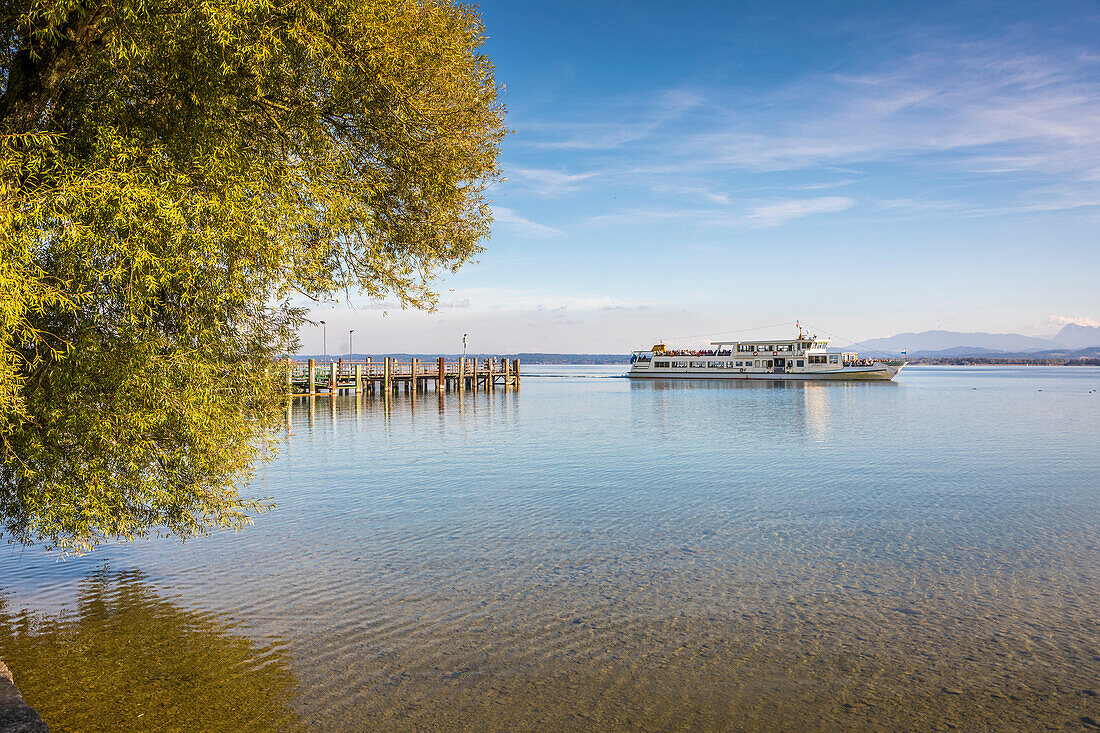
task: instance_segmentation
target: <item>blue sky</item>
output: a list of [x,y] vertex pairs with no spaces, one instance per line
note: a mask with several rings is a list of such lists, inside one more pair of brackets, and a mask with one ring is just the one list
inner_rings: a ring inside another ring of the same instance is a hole
[[[836,337],[836,343],[927,329],[1047,334],[1070,320],[1097,326],[1100,310],[1100,6],[1094,2],[1007,3],[808,3],[480,2],[512,134],[503,143],[501,162],[507,180],[493,188],[494,232],[478,261],[440,283],[441,309],[431,314],[357,301],[314,311],[329,322],[329,352],[347,350],[347,329],[356,328],[356,350],[454,352],[467,332],[476,351],[624,352],[660,338],[689,346],[758,326],[748,336],[785,335],[796,318]],[[320,329],[303,329],[305,351],[321,351]]]

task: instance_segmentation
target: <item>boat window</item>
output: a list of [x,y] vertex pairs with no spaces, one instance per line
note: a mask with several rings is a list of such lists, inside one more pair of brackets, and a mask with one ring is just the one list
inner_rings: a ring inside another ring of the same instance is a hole
[[704,362],[692,362],[691,364],[691,368],[704,368],[706,367],[706,363]]
[[797,361],[797,366],[800,367],[804,367],[804,360],[800,359],[798,360]]
[[681,361],[672,362],[672,368],[687,368],[688,364],[689,363]]
[[810,364],[822,364],[826,363],[826,355],[821,355],[813,354],[808,357]]
[[839,363],[839,359],[838,355],[829,355],[828,360],[829,358],[829,363],[833,363],[834,364]]
[[669,368],[669,362],[665,361],[657,361],[653,363],[655,368]]

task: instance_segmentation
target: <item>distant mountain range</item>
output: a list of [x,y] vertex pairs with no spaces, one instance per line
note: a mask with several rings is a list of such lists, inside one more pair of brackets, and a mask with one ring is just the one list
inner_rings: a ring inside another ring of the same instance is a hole
[[1100,328],[1068,323],[1055,335],[1048,337],[1033,337],[1015,334],[966,333],[938,330],[915,333],[903,333],[891,337],[867,340],[844,348],[869,356],[882,355],[897,355],[905,351],[909,357],[936,357],[993,356],[1029,354],[1070,354],[1100,346]]

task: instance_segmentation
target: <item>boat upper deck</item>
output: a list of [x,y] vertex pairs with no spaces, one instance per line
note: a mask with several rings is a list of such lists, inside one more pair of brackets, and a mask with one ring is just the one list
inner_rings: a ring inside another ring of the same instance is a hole
[[693,350],[679,349],[668,349],[663,343],[654,345],[651,349],[633,352],[638,355],[697,357],[724,356],[781,356],[804,355],[810,353],[826,354],[829,339],[819,339],[815,336],[810,338],[757,340],[751,341],[711,341],[712,349]]

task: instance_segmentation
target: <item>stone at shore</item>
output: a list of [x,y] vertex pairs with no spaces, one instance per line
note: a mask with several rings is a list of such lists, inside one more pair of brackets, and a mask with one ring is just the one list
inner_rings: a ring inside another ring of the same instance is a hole
[[11,673],[4,663],[0,660],[0,733],[48,733],[48,727],[42,720],[38,713],[25,702],[15,684]]

